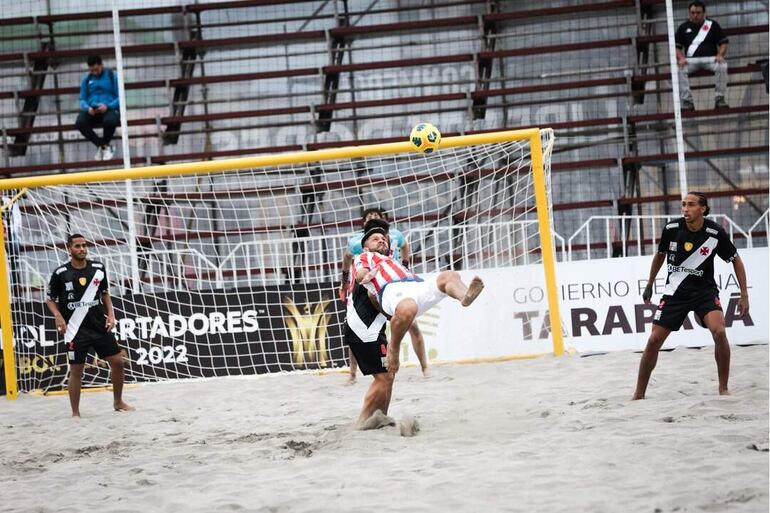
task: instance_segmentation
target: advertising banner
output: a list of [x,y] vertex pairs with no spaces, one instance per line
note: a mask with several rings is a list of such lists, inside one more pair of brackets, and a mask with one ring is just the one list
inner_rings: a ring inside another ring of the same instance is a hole
[[[478,274],[487,285],[479,298],[470,308],[463,308],[455,301],[446,299],[419,320],[425,334],[427,351],[436,359],[447,360],[551,352],[550,329],[542,268],[534,266],[460,272],[466,282]],[[565,346],[583,352],[626,350],[643,350],[651,329],[652,319],[665,284],[665,267],[661,270],[655,285],[653,304],[646,306],[641,298],[649,272],[652,256],[558,263],[556,271]],[[732,266],[716,258],[715,263],[715,276],[726,321],[728,340],[734,344],[768,343],[768,264],[768,248],[740,250],[747,271],[750,306],[750,314],[742,319],[738,318],[737,307],[739,288]],[[671,334],[665,346],[703,346],[713,344],[710,333],[699,324],[691,312],[682,329]]]
[[[113,297],[117,324],[114,332],[120,346],[125,349],[127,382],[153,381],[160,379],[238,375],[306,369],[322,369],[347,365],[347,352],[343,347],[341,325],[344,319],[344,307],[330,291],[335,291],[333,283],[308,286],[290,286],[226,291],[190,292],[170,292],[162,294]],[[14,340],[18,361],[20,390],[60,387],[66,377],[67,363],[62,341],[56,331],[54,321],[43,302],[26,304],[15,317]],[[84,384],[108,382],[107,363],[94,358],[87,362]]]

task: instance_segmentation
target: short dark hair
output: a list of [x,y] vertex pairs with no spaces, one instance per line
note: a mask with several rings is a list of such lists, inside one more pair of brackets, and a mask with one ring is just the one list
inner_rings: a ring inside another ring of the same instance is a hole
[[101,64],[103,63],[102,58],[98,55],[91,55],[87,57],[87,64],[89,67],[95,65]]
[[687,194],[692,195],[698,197],[698,205],[705,207],[704,216],[708,216],[710,212],[710,206],[709,208],[706,195],[700,192],[692,191]]
[[382,219],[370,219],[364,226],[364,234],[361,241],[361,245],[363,246],[368,238],[375,233],[379,233],[383,235],[387,236],[389,231],[389,223]]
[[373,207],[365,209],[362,213],[362,220],[365,221],[367,216],[370,214],[375,213],[379,214],[381,218],[383,218],[387,217],[386,212],[382,209],[379,207]]
[[85,238],[82,234],[78,233],[74,233],[69,235],[68,236],[66,242],[66,246],[70,248],[72,244],[74,240],[74,239],[81,238],[85,239]]
[[688,5],[688,11],[694,6],[701,7],[705,14],[706,8],[706,6],[704,2],[700,0],[692,0]]

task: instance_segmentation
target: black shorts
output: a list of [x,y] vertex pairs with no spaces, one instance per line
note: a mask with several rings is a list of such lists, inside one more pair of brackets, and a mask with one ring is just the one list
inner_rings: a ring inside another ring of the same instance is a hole
[[116,341],[113,333],[107,332],[103,338],[83,341],[76,340],[67,344],[67,356],[70,364],[85,364],[89,351],[93,348],[99,357],[103,359],[120,353],[121,351]]
[[658,308],[653,318],[653,324],[661,326],[674,331],[678,331],[682,325],[686,317],[690,311],[694,311],[702,325],[704,316],[712,311],[717,310],[721,311],[721,303],[717,291],[707,291],[702,294],[693,296],[681,297],[665,295],[661,298]]
[[376,341],[368,342],[363,342],[349,326],[346,321],[344,328],[344,338],[345,342],[351,349],[361,371],[365,375],[369,375],[387,372],[385,364],[387,353],[387,339],[384,333],[384,328],[380,333]]

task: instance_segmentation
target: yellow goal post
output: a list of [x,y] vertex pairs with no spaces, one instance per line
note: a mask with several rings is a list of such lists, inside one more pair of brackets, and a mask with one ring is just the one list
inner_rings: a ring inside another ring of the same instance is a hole
[[[100,249],[113,264],[127,295],[182,286],[190,302],[192,284],[210,283],[209,290],[238,289],[256,278],[268,287],[274,285],[269,276],[286,272],[285,282],[329,282],[328,272],[337,272],[329,262],[309,262],[291,251],[292,245],[283,240],[259,239],[269,232],[270,221],[286,229],[286,213],[301,208],[307,220],[307,197],[319,202],[320,215],[335,213],[332,220],[295,222],[292,232],[305,234],[299,244],[310,252],[313,231],[322,226],[335,226],[341,232],[334,237],[345,239],[358,209],[382,199],[396,211],[408,202],[411,209],[396,217],[396,223],[434,230],[434,249],[412,262],[426,273],[443,265],[454,267],[458,260],[447,252],[459,253],[464,265],[512,265],[535,254],[543,270],[553,355],[561,355],[564,350],[556,280],[549,172],[553,133],[550,129],[531,128],[442,138],[438,151],[429,156],[415,152],[410,141],[148,167],[0,179],[0,191],[12,191],[1,212],[6,224],[11,204],[20,201],[22,190],[33,196],[25,213],[35,216],[36,230],[31,237],[46,244],[46,258],[54,262],[38,272],[37,289],[65,256],[61,242],[66,230],[83,226],[95,229],[114,224],[113,231],[102,233]],[[17,398],[18,382],[29,378],[17,375],[19,349],[34,351],[34,340],[14,345],[14,318],[29,319],[32,313],[13,310],[18,298],[13,298],[6,242],[0,235],[0,318],[7,399]],[[228,361],[247,366],[246,373],[337,365],[341,352],[323,345],[329,341],[304,341],[293,338],[286,343],[286,364],[281,356],[260,359],[259,355],[235,355]],[[224,362],[213,363],[219,355],[199,356],[194,365],[173,353],[173,367],[164,368],[166,346],[137,348],[147,363],[132,374],[136,381],[237,373]],[[226,263],[216,266],[204,262],[214,259],[193,247],[201,237],[223,238],[247,232],[252,239],[229,245],[252,253],[221,257]],[[38,337],[46,342],[47,352],[36,367],[45,367],[49,377],[25,383],[23,390],[44,389],[39,380],[61,383],[66,361],[57,360],[40,322]],[[135,231],[134,196],[149,205],[164,203],[166,224]],[[173,202],[210,200],[229,193],[227,207],[219,206],[211,219],[202,224],[190,202],[176,211],[168,206]],[[237,224],[237,216],[246,211],[265,220],[262,227],[250,231]],[[98,219],[92,209],[123,209],[128,200],[127,220]],[[225,321],[209,314],[203,339],[221,335],[214,329]],[[292,311],[297,324],[305,321],[298,305],[284,305],[282,312]],[[335,290],[326,285],[325,293],[307,296],[326,303]],[[245,311],[235,327],[260,326],[261,321],[246,319]],[[457,248],[457,230],[471,224],[475,234],[463,230],[462,251]],[[125,336],[127,341],[146,333],[135,323]],[[439,242],[438,230],[444,222],[452,223],[450,234]],[[508,223],[520,231],[511,238],[499,238]],[[42,300],[43,292],[28,286],[25,298]],[[189,233],[196,228],[209,234],[190,236],[178,245],[181,231]],[[284,181],[261,185],[261,177],[281,175]],[[322,311],[316,321],[334,323],[337,317]],[[105,384],[103,373],[96,367],[92,384]],[[291,174],[314,180],[310,184],[287,180]],[[161,254],[173,254],[163,264],[149,261]],[[169,190],[166,180],[179,180],[179,190]],[[131,246],[123,254],[112,250],[119,243]],[[522,247],[497,248],[507,240]],[[189,324],[189,332],[203,332],[201,326]],[[73,210],[82,208],[86,215],[71,217]],[[174,248],[154,246],[155,238]],[[249,192],[235,199],[233,189]],[[246,203],[244,197],[260,198],[258,203]],[[421,204],[430,214],[415,213]],[[462,187],[450,182],[460,175]],[[149,241],[138,249],[135,240]],[[355,202],[343,198],[357,193]],[[173,308],[167,294],[164,305]],[[496,250],[484,245],[493,240]],[[126,188],[109,188],[115,182]]]

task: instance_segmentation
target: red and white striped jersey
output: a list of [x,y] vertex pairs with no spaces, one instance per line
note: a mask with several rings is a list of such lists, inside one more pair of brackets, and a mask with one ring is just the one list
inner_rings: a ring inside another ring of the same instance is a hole
[[368,251],[365,251],[356,257],[353,263],[354,277],[361,268],[378,269],[378,271],[374,278],[368,283],[363,285],[367,290],[378,297],[385,286],[390,283],[402,281],[423,281],[417,276],[391,257]]

